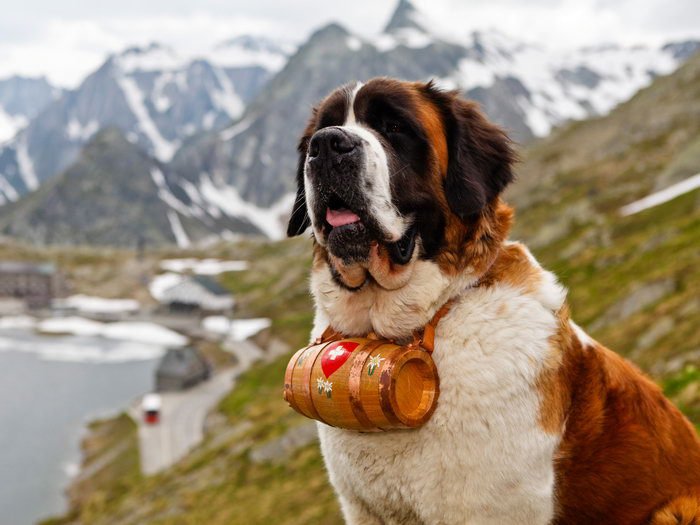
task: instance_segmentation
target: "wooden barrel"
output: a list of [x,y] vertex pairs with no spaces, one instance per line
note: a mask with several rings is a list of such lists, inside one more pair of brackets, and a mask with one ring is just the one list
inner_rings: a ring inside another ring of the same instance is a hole
[[400,346],[384,340],[364,338],[349,338],[315,344],[300,350],[291,359],[286,369],[284,397],[291,407],[305,416],[336,427],[364,431],[375,431],[418,427],[427,421],[435,409],[439,393],[439,381],[435,365],[428,351],[414,345]]

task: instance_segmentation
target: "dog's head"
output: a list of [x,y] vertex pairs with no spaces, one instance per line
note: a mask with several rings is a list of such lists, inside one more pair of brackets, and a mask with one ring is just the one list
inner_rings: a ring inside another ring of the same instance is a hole
[[296,201],[288,228],[288,236],[298,235],[310,226],[337,283],[346,289],[357,290],[369,283],[392,289],[404,286],[411,272],[406,270],[418,260],[433,260],[446,272],[454,272],[476,263],[473,257],[484,247],[467,245],[477,239],[503,237],[507,232],[495,232],[499,225],[483,218],[494,217],[499,194],[513,178],[511,169],[514,157],[509,141],[503,132],[485,119],[474,103],[461,99],[456,93],[439,90],[430,83],[412,83],[380,78],[339,88],[331,94],[315,109],[299,145]]

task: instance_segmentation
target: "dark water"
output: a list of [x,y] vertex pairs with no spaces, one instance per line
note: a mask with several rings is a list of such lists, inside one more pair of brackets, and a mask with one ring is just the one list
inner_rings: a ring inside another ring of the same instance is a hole
[[[113,414],[126,408],[131,401],[151,389],[156,361],[152,346],[143,354],[147,359],[133,360],[136,354],[133,344],[129,349],[130,360],[122,361],[116,359],[80,361],[81,348],[90,354],[97,350],[118,355],[119,343],[90,337],[50,338],[18,333],[14,335],[2,334],[6,350],[0,353],[0,522],[4,525],[25,525],[65,510],[64,489],[69,480],[69,473],[80,461],[79,443],[86,421],[97,416]],[[49,356],[41,351],[26,351],[27,344],[50,349],[54,347],[65,347],[68,341],[72,350],[62,358],[60,354]],[[16,337],[21,351],[7,350],[12,337]]]

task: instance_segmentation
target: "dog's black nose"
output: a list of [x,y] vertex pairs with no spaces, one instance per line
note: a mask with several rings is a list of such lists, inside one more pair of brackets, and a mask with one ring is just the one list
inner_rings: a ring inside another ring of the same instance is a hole
[[308,154],[310,159],[332,158],[350,153],[355,149],[356,145],[352,138],[343,130],[337,127],[324,128],[316,132],[312,137],[309,146]]

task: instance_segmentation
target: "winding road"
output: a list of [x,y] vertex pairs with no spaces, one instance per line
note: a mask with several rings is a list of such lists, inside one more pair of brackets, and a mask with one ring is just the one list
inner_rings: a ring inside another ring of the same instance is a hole
[[144,475],[151,475],[161,471],[178,461],[203,439],[204,422],[208,413],[224,395],[230,391],[239,368],[235,367],[219,372],[207,381],[185,391],[161,393],[162,402],[160,422],[156,424],[148,424],[143,421],[140,405],[131,407],[131,416],[138,424],[138,428],[141,469]]
[[288,351],[285,345],[273,345],[264,352],[252,340],[228,341],[222,345],[225,350],[235,355],[238,361],[236,366],[216,373],[212,378],[192,388],[183,391],[159,393],[162,401],[159,424],[148,424],[144,421],[140,402],[130,408],[130,416],[138,423],[138,428],[141,468],[143,475],[151,475],[162,471],[181,459],[193,448],[201,442],[204,436],[204,425],[206,416],[227,393],[233,388],[236,377],[250,368],[253,363],[261,359],[268,360]]

